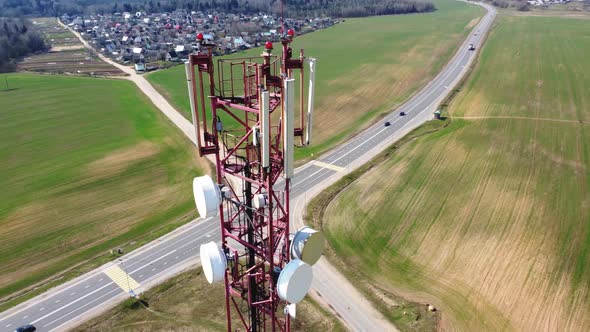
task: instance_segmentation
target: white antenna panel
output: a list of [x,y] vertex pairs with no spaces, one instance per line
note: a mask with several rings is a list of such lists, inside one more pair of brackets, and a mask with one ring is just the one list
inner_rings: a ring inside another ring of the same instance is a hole
[[200,216],[204,218],[217,216],[219,206],[221,203],[221,196],[219,188],[213,181],[209,175],[199,177],[195,177],[193,181],[193,192],[197,210]]
[[202,267],[204,273],[207,280],[210,284],[216,282],[224,280],[227,263],[226,257],[223,251],[216,243],[212,241],[207,243],[200,246],[200,255]]
[[192,119],[192,123],[195,129],[195,141],[200,139],[199,124],[197,123],[195,102],[193,86],[192,85],[192,77],[191,66],[189,62],[185,62],[185,69],[188,88],[189,97]]
[[283,142],[284,146],[284,178],[289,179],[293,176],[294,170],[294,96],[295,80],[292,78],[288,78],[284,80],[284,108],[285,106],[284,113],[283,122],[284,138]]
[[270,114],[269,95],[269,91],[263,90],[261,93],[261,129],[262,151],[262,167],[266,168],[270,166],[270,138],[271,134],[270,129]]
[[291,243],[291,254],[292,258],[301,260],[309,265],[313,265],[319,260],[323,253],[325,240],[322,233],[307,226],[304,226],[298,230],[294,236]]
[[306,132],[306,145],[309,145],[311,143],[312,129],[312,116],[314,108],[314,100],[315,80],[315,76],[316,68],[315,70],[316,58],[309,58],[309,67],[310,75],[309,80],[308,103],[307,119]]
[[311,266],[298,259],[296,259],[289,262],[281,272],[277,282],[277,293],[280,298],[290,303],[297,303],[302,300],[310,289],[313,275]]

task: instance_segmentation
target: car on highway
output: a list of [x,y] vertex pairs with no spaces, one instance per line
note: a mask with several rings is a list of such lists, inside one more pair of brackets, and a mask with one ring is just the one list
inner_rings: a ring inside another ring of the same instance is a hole
[[400,111],[400,116],[405,116],[406,114],[406,113],[402,111],[401,113]]
[[387,127],[391,125],[392,124],[388,121],[385,121],[384,126]]
[[475,50],[475,48],[474,44],[469,44],[469,50],[471,51]]
[[36,331],[36,327],[34,325],[30,324],[26,325],[19,327],[14,331],[16,332],[32,332]]

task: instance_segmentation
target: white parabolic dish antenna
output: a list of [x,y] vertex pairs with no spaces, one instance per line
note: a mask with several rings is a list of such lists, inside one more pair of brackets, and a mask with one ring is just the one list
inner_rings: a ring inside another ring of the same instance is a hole
[[301,260],[310,265],[315,264],[320,258],[323,253],[325,240],[322,233],[307,226],[304,226],[296,232],[291,244],[291,254],[292,258]]
[[208,282],[212,283],[224,280],[225,272],[227,264],[226,258],[224,253],[215,242],[212,241],[207,243],[200,246],[200,255],[202,266],[203,271]]
[[277,282],[277,293],[280,298],[290,303],[297,303],[302,300],[310,289],[313,275],[311,266],[298,259],[296,259],[289,262],[281,272]]
[[204,218],[217,216],[218,212],[218,208],[221,202],[221,195],[218,186],[213,181],[209,175],[199,177],[195,177],[193,181],[193,192],[197,210],[200,216]]

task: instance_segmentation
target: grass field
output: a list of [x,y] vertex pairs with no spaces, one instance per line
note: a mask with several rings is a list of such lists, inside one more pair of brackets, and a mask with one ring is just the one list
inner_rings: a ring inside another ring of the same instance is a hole
[[328,239],[342,263],[380,288],[418,302],[433,303],[442,310],[441,328],[447,330],[590,331],[590,137],[590,63],[586,57],[590,52],[590,21],[560,18],[500,16],[470,78],[448,108],[452,121],[448,127],[407,144],[386,161],[373,168],[339,194],[325,210],[324,229]]
[[[314,142],[312,148],[298,149],[296,157],[301,158],[322,152],[356,132],[372,120],[399,105],[420,87],[425,85],[442,68],[484,11],[481,7],[450,0],[436,0],[437,12],[423,14],[374,17],[348,20],[333,27],[296,38],[293,49],[304,48],[307,55],[317,58],[316,113],[314,117]],[[148,79],[190,120],[190,112],[184,71],[184,67],[180,66],[148,75]],[[259,56],[261,49],[255,49],[235,56]]]
[[[4,303],[8,296],[70,269],[87,260],[107,257],[109,249],[119,246],[125,246],[179,226],[195,213],[190,187],[191,177],[202,173],[203,165],[198,165],[191,145],[181,133],[168,122],[129,81],[11,74],[0,76],[0,214],[0,298]],[[4,89],[5,80],[9,81],[9,90]]]
[[[208,284],[200,268],[196,270],[191,270],[171,279],[147,292],[142,297],[145,305],[131,299],[114,309],[78,327],[75,331],[200,331],[226,331],[225,301],[224,296],[223,283]],[[293,331],[319,331],[330,332],[345,331],[344,327],[336,318],[307,297],[297,307],[297,318],[293,320],[291,326]],[[241,328],[241,325],[233,328]]]

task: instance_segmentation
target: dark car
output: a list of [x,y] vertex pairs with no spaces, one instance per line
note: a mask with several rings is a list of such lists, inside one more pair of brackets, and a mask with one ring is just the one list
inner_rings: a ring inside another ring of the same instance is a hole
[[400,116],[405,116],[406,114],[406,113],[402,111],[401,113],[400,111]]
[[30,324],[26,325],[19,327],[14,331],[16,332],[32,332],[36,331],[36,327],[34,325]]
[[385,121],[384,126],[387,127],[391,125],[392,124],[388,121]]

